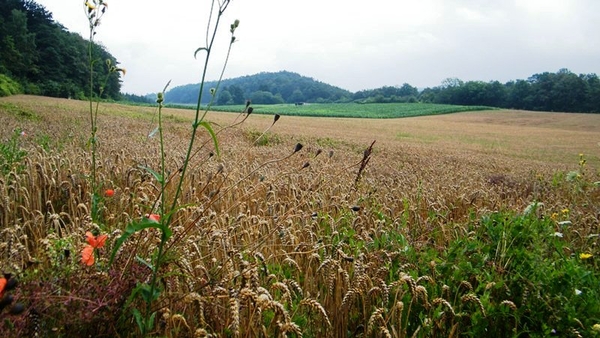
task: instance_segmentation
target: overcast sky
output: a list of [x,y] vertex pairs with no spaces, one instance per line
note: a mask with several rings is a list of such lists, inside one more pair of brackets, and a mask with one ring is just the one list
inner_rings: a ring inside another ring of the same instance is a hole
[[[223,19],[222,32],[209,74],[209,80],[216,79],[227,47],[229,25],[237,18],[240,22],[225,79],[268,71],[288,70],[352,91],[387,86],[399,86],[405,83],[421,88],[438,86],[445,78],[458,78],[464,81],[507,81],[527,78],[535,73],[554,72],[566,68],[577,74],[600,73],[600,0],[377,0],[232,0]],[[193,57],[195,49],[204,46],[207,16],[211,0],[178,0],[160,1],[108,0],[109,6],[96,37],[128,72],[123,79],[122,91],[141,95],[160,91],[170,79],[172,87],[199,82],[203,63]],[[35,0],[53,14],[54,20],[87,38],[89,33],[82,0]]]

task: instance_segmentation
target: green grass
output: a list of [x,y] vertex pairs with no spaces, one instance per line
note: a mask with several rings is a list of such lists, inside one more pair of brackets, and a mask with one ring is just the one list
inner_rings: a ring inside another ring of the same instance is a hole
[[[308,103],[298,106],[291,104],[265,105],[253,105],[254,109],[254,113],[265,114],[273,114],[277,113],[281,115],[296,116],[329,117],[362,118],[397,118],[445,114],[468,111],[494,110],[494,107],[476,106],[466,106],[424,103],[378,103],[362,104],[354,103],[332,104],[319,104]],[[245,106],[239,105],[232,106],[213,106],[210,110],[233,112],[238,112],[243,110]]]

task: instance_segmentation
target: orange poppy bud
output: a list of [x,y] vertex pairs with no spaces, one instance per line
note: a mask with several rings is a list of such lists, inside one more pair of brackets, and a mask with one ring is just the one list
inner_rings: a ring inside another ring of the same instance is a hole
[[156,214],[150,214],[148,217],[149,220],[159,223],[160,221],[160,215]]

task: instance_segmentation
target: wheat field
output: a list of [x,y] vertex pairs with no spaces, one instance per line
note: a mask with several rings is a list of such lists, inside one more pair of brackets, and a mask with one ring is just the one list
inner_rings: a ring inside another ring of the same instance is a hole
[[[231,336],[235,337],[274,336],[334,337],[381,336],[398,337],[415,336],[458,336],[470,329],[463,314],[479,312],[484,318],[489,305],[509,309],[523,306],[507,295],[485,298],[472,280],[455,280],[438,274],[435,261],[420,266],[407,252],[441,254],[455,241],[472,236],[478,218],[508,210],[520,213],[534,202],[540,202],[540,217],[560,214],[566,209],[578,230],[565,235],[574,246],[593,247],[587,238],[600,232],[599,189],[576,195],[563,184],[565,173],[581,169],[581,154],[585,157],[585,174],[590,182],[599,181],[600,153],[600,115],[525,112],[505,110],[386,120],[283,117],[256,143],[256,138],[273,123],[273,116],[252,115],[241,125],[218,133],[219,156],[208,134],[201,132],[171,227],[173,234],[160,284],[164,291],[156,304],[156,335],[175,337]],[[102,103],[98,123],[98,174],[101,190],[115,190],[103,199],[100,225],[90,222],[89,106],[87,102],[19,95],[0,99],[0,140],[9,140],[17,128],[25,133],[17,140],[28,155],[0,177],[0,267],[22,281],[13,296],[27,306],[27,316],[14,317],[10,328],[5,322],[0,330],[20,335],[38,331],[58,337],[93,333],[97,336],[133,335],[118,330],[134,325],[127,309],[136,305],[127,299],[137,283],[149,277],[148,260],[161,240],[153,228],[136,234],[120,248],[112,267],[107,265],[112,244],[130,222],[155,212],[161,189],[144,167],[160,168],[160,150],[156,137],[148,137],[157,124],[156,108]],[[189,140],[192,111],[167,109],[163,110],[168,175],[177,176]],[[79,252],[85,243],[86,230],[108,233],[107,247],[100,250],[96,265],[88,267],[80,263]],[[236,120],[237,113],[209,113],[207,118],[217,131]],[[417,325],[411,312],[428,318]],[[175,188],[169,185],[164,194],[172,196]]]

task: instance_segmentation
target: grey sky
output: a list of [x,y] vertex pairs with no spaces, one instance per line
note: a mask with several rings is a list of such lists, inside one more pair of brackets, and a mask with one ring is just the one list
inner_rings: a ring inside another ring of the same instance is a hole
[[[446,78],[455,77],[465,81],[474,80],[504,82],[517,79],[525,79],[534,74],[567,68],[576,73],[600,73],[600,0],[380,0],[376,1],[334,0],[232,0],[224,18],[218,52],[214,56],[208,80],[216,79],[227,45],[229,24],[239,18],[240,24],[225,78],[254,74],[263,71],[289,70],[352,91],[406,83],[422,88],[438,86]],[[123,92],[142,94],[160,91],[170,79],[171,87],[200,82],[202,62],[194,59],[193,52],[204,45],[206,23],[210,0],[180,0],[158,1],[108,0],[109,6],[96,37],[127,70],[122,87]],[[88,36],[88,25],[81,0],[35,0],[53,14],[53,18],[71,31]]]

